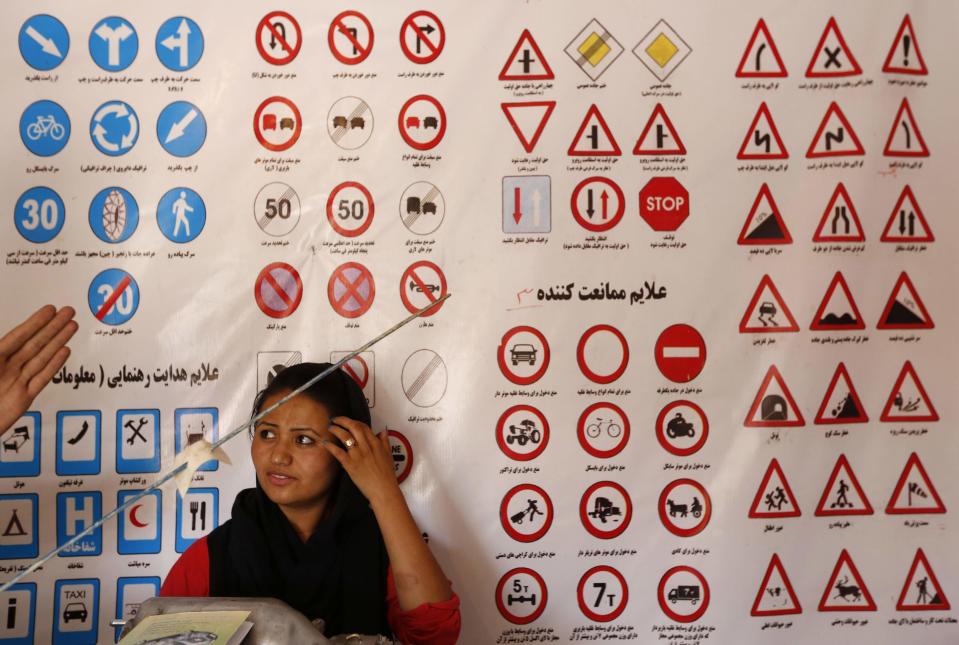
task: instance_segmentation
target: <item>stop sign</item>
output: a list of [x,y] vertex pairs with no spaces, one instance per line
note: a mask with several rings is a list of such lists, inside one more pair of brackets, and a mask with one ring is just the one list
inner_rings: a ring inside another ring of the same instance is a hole
[[640,205],[640,215],[650,226],[654,231],[676,231],[689,215],[689,193],[675,177],[657,177],[652,179],[644,186],[639,195]]

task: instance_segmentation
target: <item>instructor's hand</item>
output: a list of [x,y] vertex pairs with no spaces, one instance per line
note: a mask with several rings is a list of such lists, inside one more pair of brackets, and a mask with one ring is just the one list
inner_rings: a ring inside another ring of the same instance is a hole
[[73,319],[75,312],[72,307],[63,307],[58,311],[51,305],[46,305],[33,313],[30,317],[0,339],[0,433],[5,432],[27,410],[35,398],[67,360],[70,351],[66,344],[79,328]]
[[395,473],[387,431],[374,435],[371,429],[364,423],[345,417],[332,418],[330,430],[345,447],[351,439],[352,446],[348,448],[335,445],[331,442],[324,443],[325,448],[337,459],[366,498],[374,505],[400,492]]

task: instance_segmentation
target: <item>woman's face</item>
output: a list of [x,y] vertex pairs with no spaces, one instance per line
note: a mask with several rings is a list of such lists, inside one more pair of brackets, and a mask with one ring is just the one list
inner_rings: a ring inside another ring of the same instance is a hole
[[[282,507],[309,507],[322,501],[331,489],[340,466],[321,444],[322,440],[337,441],[329,430],[330,418],[325,407],[307,396],[297,396],[256,422],[251,453],[258,481],[270,499]],[[288,389],[266,397],[260,408],[265,409],[288,394]]]

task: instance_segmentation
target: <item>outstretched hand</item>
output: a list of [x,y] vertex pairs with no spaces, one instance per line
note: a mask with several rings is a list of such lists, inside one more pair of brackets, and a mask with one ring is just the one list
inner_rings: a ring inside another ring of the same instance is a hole
[[[331,420],[330,432],[339,439],[339,446],[331,442],[324,443],[325,448],[337,459],[363,494],[373,504],[399,492],[387,431],[374,435],[370,427],[359,421],[340,416]],[[347,449],[348,441],[353,444]]]
[[76,311],[70,307],[63,307],[59,311],[50,304],[35,311],[31,316],[0,339],[0,433],[6,431],[29,407],[35,398],[67,360],[70,351],[66,344],[79,328],[73,317]]

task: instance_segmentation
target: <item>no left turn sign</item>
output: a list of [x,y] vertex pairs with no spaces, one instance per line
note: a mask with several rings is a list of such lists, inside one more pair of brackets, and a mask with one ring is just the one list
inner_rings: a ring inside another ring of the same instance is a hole
[[361,63],[370,55],[374,41],[374,33],[371,23],[362,13],[352,10],[348,10],[337,15],[331,22],[328,32],[328,45],[335,58],[343,64],[352,65]]

